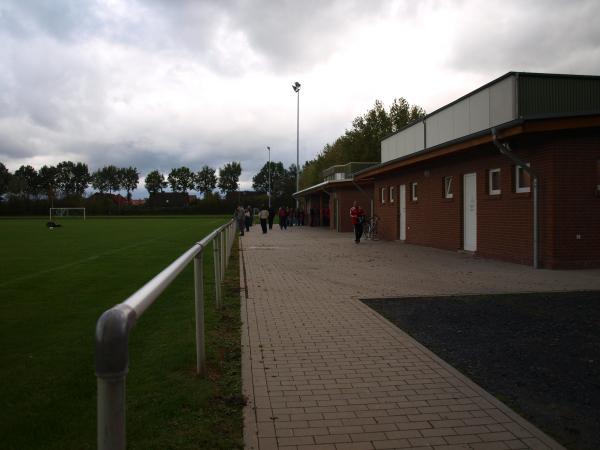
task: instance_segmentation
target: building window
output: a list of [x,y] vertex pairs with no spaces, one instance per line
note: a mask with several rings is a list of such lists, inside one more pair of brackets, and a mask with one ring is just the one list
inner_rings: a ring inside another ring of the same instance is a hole
[[[530,192],[530,184],[531,186],[530,174],[526,171],[520,166],[515,166],[515,193],[526,193]],[[529,163],[526,164],[529,166]]]
[[381,203],[384,204],[385,204],[386,200],[385,199],[385,195],[386,189],[387,188],[383,187],[381,189]]
[[500,170],[501,169],[498,168],[489,170],[488,175],[488,181],[489,179],[488,187],[488,191],[489,195],[498,195],[501,193],[500,182]]
[[389,199],[390,203],[393,203],[395,200],[395,187],[393,186],[392,185],[389,189]]
[[447,176],[443,178],[444,184],[444,198],[448,199],[452,199],[453,197],[453,177],[451,176]]
[[411,189],[412,201],[417,201],[418,199],[418,184],[417,182],[413,182],[411,185]]

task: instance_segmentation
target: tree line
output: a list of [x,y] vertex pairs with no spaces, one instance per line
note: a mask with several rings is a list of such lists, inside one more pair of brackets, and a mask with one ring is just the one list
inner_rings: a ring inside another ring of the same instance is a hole
[[346,130],[344,134],[336,139],[332,144],[326,144],[321,152],[312,160],[307,161],[303,166],[300,181],[301,188],[308,187],[323,181],[322,172],[330,166],[352,162],[380,162],[380,143],[382,139],[398,131],[411,123],[424,117],[426,113],[424,109],[419,106],[409,104],[405,98],[394,99],[387,111],[381,100],[376,100],[373,107],[364,114],[355,118],[352,122],[352,127]]
[[[125,191],[127,199],[131,200],[132,192],[139,186],[140,174],[136,167],[117,167],[113,165],[104,166],[91,174],[87,164],[80,162],[64,161],[54,166],[45,165],[37,171],[30,165],[22,165],[13,174],[0,161],[0,196],[6,194],[17,197],[29,199],[45,196],[51,202],[57,198],[82,198],[89,187],[101,194]],[[162,192],[169,186],[173,192],[186,193],[192,189],[206,195],[213,192],[217,187],[225,194],[237,191],[242,168],[240,163],[232,162],[219,169],[219,176],[216,175],[216,170],[206,165],[196,173],[186,167],[173,168],[166,177],[158,170],[151,171],[145,178],[145,187],[150,195]]]

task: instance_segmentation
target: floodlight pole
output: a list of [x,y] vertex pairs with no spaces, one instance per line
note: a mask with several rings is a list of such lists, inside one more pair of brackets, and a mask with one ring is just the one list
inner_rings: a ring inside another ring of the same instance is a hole
[[271,180],[270,161],[271,163],[270,156],[270,146],[267,146],[268,154],[268,200],[268,204],[269,210],[271,207]]
[[[296,173],[296,192],[300,191],[299,190],[299,133],[299,94],[301,85],[299,82],[295,82],[292,86],[294,90],[297,94],[297,150]],[[296,198],[296,211],[299,206],[299,200],[300,199]]]

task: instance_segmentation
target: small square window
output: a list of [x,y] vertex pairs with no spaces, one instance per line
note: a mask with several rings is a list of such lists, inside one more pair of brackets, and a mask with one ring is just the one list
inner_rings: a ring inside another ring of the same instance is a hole
[[[526,193],[530,192],[530,184],[531,186],[530,174],[526,171],[520,166],[515,166],[515,193]],[[526,164],[529,166],[529,163]]]
[[381,189],[381,203],[384,204],[385,204],[386,200],[385,199],[385,195],[386,189],[387,188],[383,187]]
[[395,187],[393,186],[392,185],[389,189],[389,199],[390,203],[393,203],[395,200]]
[[489,170],[488,174],[488,178],[489,182],[488,189],[489,195],[498,195],[501,193],[500,182],[500,170],[501,169],[498,168]]
[[448,199],[452,199],[453,197],[453,177],[451,176],[447,176],[443,178],[444,182],[444,198]]
[[411,185],[412,202],[413,201],[417,201],[418,199],[418,184],[417,182],[413,182]]

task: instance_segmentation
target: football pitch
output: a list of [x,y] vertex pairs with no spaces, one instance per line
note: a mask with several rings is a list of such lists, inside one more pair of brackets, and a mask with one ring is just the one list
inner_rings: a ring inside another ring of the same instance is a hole
[[[94,333],[96,321],[102,312],[125,299],[208,233],[228,220],[223,215],[182,217],[58,219],[62,227],[51,230],[45,227],[46,219],[0,219],[0,371],[3,418],[0,425],[2,448],[26,449],[31,448],[75,449],[96,448],[96,380],[94,372]],[[140,319],[132,332],[130,342],[130,368],[127,380],[127,432],[129,448],[238,448],[241,444],[241,401],[231,401],[239,396],[239,282],[235,281],[223,290],[225,307],[222,312],[215,311],[212,252],[207,251],[204,258],[205,300],[209,376],[205,380],[195,376],[193,264],[189,265]],[[237,250],[235,245],[227,277],[238,277]]]

